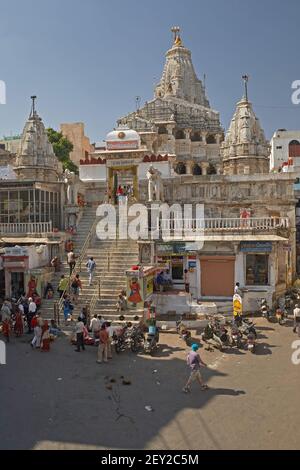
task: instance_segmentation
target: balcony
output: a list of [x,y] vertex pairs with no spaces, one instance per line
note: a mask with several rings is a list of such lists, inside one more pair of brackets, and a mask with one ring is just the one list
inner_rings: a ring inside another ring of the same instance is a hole
[[27,235],[36,235],[50,233],[52,232],[52,221],[48,222],[44,222],[26,223],[0,223],[0,235],[9,234],[9,235],[13,234],[22,235],[22,234]]
[[290,223],[288,217],[265,217],[261,218],[249,218],[245,219],[239,218],[214,218],[192,219],[160,219],[159,224],[160,232],[163,238],[168,238],[179,239],[182,237],[187,240],[195,237],[203,237],[204,239],[209,235],[222,235],[226,236],[227,234],[234,235],[257,235],[265,233],[271,234],[276,234],[280,231],[289,229]]

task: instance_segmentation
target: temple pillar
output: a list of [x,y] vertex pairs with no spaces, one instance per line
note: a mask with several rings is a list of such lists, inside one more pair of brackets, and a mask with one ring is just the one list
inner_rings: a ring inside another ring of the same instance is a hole
[[207,171],[209,166],[209,163],[207,162],[201,162],[200,167],[201,165],[202,175],[207,175]]
[[208,132],[204,131],[201,132],[202,142],[205,144],[207,144],[207,138]]
[[187,161],[186,164],[186,174],[191,175],[192,173],[192,171],[194,163],[193,161]]

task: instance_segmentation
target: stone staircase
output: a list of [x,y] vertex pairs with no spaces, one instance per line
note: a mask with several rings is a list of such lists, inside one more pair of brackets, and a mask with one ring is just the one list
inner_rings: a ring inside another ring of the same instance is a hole
[[[126,280],[125,271],[138,262],[138,245],[136,241],[130,240],[103,241],[94,236],[91,240],[90,244],[86,252],[86,256],[82,264],[80,275],[82,287],[78,302],[73,312],[73,318],[76,318],[83,306],[89,306],[95,295],[96,301],[94,312],[101,315],[106,319],[112,321],[119,321],[120,313],[117,312],[116,304],[118,295],[122,289],[126,289]],[[89,232],[95,220],[95,215],[96,209],[91,207],[86,207],[78,228],[77,233],[73,238],[75,256],[79,255]],[[42,313],[44,317],[49,319],[53,318],[54,310],[54,301],[59,299],[57,291],[57,287],[62,274],[69,277],[69,267],[65,259],[62,265],[61,272],[54,275],[52,282],[55,292],[54,299],[43,300],[42,307]],[[96,269],[92,287],[88,283],[88,275],[85,264],[89,257],[93,257],[96,263]],[[127,319],[133,321],[134,316],[138,315],[140,318],[143,314],[143,310],[130,309],[126,312],[122,312]],[[62,314],[60,319],[63,321]]]
[[[106,319],[112,321],[118,321],[120,315],[117,311],[116,305],[118,295],[122,289],[126,289],[126,278],[125,271],[138,262],[138,245],[136,241],[130,240],[105,241],[95,240],[94,245],[88,251],[89,256],[93,256],[97,265],[97,279],[98,283],[97,294],[99,290],[99,278],[100,280],[100,300],[98,294],[98,299],[95,306],[94,313],[100,314]],[[132,321],[137,314],[140,318],[143,314],[143,310],[130,309],[126,312],[121,312],[127,319]]]
[[[88,206],[84,208],[84,212],[79,224],[76,235],[73,235],[72,239],[74,244],[74,253],[78,258],[89,231],[91,228],[95,220],[96,209]],[[64,260],[62,260],[61,271],[55,274],[51,282],[54,289],[54,299],[43,299],[41,311],[43,316],[48,319],[53,318],[54,312],[54,301],[59,301],[59,296],[57,292],[57,289],[62,273],[67,277],[69,276],[69,267],[67,263],[66,254]],[[74,311],[74,316],[79,313],[82,306],[86,305],[85,296],[84,294],[86,290],[94,290],[88,287],[88,276],[85,267],[85,260],[82,264],[82,269],[80,273],[80,278],[83,286],[83,290],[79,298],[79,302]]]

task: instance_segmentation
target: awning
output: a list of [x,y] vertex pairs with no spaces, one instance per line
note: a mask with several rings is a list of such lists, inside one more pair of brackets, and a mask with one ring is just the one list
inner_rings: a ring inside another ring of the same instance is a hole
[[62,243],[62,240],[53,240],[46,238],[41,238],[21,237],[6,237],[0,236],[0,243],[12,243],[17,245],[20,244],[58,244]]

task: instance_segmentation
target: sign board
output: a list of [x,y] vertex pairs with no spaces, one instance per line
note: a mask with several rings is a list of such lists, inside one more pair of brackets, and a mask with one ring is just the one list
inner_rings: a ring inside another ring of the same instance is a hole
[[135,159],[119,159],[113,160],[107,159],[106,164],[107,167],[110,167],[114,168],[131,166],[139,164],[137,163],[139,162]]
[[107,150],[135,150],[139,148],[139,141],[135,140],[129,140],[127,141],[108,141],[106,142],[106,146]]
[[5,256],[28,256],[28,251],[26,247],[16,246],[12,247],[6,247],[5,250]]
[[183,255],[189,253],[190,251],[194,251],[193,249],[193,245],[189,243],[181,242],[176,242],[172,243],[160,243],[156,245],[157,253],[159,256],[166,254],[166,255],[181,254]]
[[250,242],[245,241],[247,242],[241,242],[240,246],[240,250],[241,252],[260,253],[270,253],[272,250],[272,242],[262,242],[258,241]]

